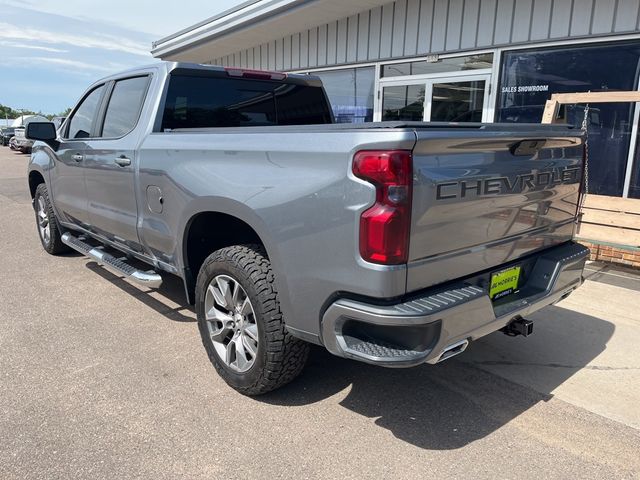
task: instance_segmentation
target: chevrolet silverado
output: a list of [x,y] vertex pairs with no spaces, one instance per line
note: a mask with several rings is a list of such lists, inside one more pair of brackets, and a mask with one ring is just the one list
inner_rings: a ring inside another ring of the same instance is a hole
[[561,125],[395,122],[335,125],[328,100],[318,77],[179,63],[161,63],[104,78],[89,88],[58,131],[49,123],[29,123],[26,137],[35,140],[27,177],[43,249],[54,255],[74,249],[133,282],[158,289],[164,275],[177,275],[183,282],[187,302],[194,304],[203,344],[214,367],[229,385],[247,395],[259,395],[284,385],[301,373],[311,344],[322,345],[335,355],[392,368],[434,364],[463,352],[470,342],[499,329],[510,335],[532,333],[528,314],[561,300],[580,285],[588,249],[572,241],[580,208],[584,143],[580,130]]

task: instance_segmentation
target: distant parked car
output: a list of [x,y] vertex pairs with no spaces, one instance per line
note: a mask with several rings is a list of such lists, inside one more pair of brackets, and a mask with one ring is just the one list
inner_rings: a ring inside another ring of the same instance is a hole
[[15,136],[12,138],[15,142],[15,146],[14,150],[18,150],[24,153],[30,153],[33,145],[33,140],[27,139],[25,135],[25,127],[20,127],[15,129]]
[[1,129],[0,134],[0,145],[4,146],[8,146],[10,140],[14,135],[15,128],[13,127],[5,127]]
[[12,125],[14,132],[13,132],[15,140],[14,145],[12,149],[21,151],[23,153],[30,153],[33,145],[33,141],[25,137],[25,130],[27,125],[32,122],[48,122],[47,118],[40,115],[24,115],[14,121]]

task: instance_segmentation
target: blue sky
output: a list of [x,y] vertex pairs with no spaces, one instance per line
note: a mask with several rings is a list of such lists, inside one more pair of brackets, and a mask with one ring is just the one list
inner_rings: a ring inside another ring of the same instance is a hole
[[0,103],[14,108],[56,113],[74,105],[85,89],[95,80],[123,69],[156,61],[150,55],[151,42],[239,4],[243,0],[183,0],[177,2],[138,0],[113,0],[96,2],[89,0],[0,0]]

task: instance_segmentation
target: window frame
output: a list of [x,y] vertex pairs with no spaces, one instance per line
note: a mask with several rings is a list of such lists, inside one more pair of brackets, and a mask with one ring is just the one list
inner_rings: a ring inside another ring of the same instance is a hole
[[[99,114],[96,125],[96,134],[100,133],[96,137],[92,137],[92,140],[115,140],[123,138],[129,135],[138,127],[143,109],[147,100],[151,83],[152,73],[141,73],[110,80],[101,105],[99,109]],[[136,120],[132,128],[121,136],[111,137],[106,137],[102,136],[104,128],[104,124],[111,99],[115,90],[116,83],[122,81],[138,78],[145,78],[146,76],[147,82],[144,88],[142,100],[137,113]]]
[[[90,139],[94,139],[95,130],[97,125],[98,117],[102,109],[102,106],[104,102],[105,95],[108,89],[108,82],[103,82],[91,87],[76,105],[65,121],[65,126],[62,135],[62,139],[69,142],[86,141]],[[105,87],[100,96],[97,107],[91,122],[91,129],[90,136],[85,138],[69,138],[69,133],[73,119],[78,110],[92,93],[101,87]]]

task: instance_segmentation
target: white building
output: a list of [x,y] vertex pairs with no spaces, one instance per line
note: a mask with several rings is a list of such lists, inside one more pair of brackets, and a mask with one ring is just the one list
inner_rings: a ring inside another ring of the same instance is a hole
[[40,115],[23,115],[13,120],[12,120],[9,126],[14,127],[22,127],[27,125],[28,123],[36,121],[37,122],[46,122],[50,121],[45,117]]

